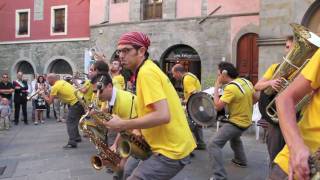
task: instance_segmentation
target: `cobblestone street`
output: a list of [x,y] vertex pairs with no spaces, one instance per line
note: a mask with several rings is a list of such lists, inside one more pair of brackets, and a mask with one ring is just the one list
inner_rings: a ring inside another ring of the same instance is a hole
[[[79,143],[77,149],[69,150],[63,150],[62,147],[67,141],[66,127],[64,123],[56,123],[52,118],[44,124],[36,126],[32,124],[26,125],[22,123],[14,127],[9,131],[0,131],[0,168],[5,163],[7,167],[0,178],[7,180],[101,180],[108,180],[113,178],[104,170],[97,172],[91,167],[90,160],[90,156],[96,153],[94,146],[89,141],[87,138],[83,138],[82,143]],[[232,152],[228,144],[224,147],[225,166],[229,175],[229,179],[233,180],[242,179],[253,180],[265,179],[267,172],[267,152],[265,144],[255,140],[254,133],[254,129],[250,129],[243,135],[244,144],[248,159],[248,168],[240,168],[233,165],[230,161],[232,158]],[[211,176],[210,169],[209,158],[206,151],[196,151],[191,164],[186,166],[173,180],[206,180]],[[205,138],[208,142],[210,136],[215,132],[215,129],[204,129]]]

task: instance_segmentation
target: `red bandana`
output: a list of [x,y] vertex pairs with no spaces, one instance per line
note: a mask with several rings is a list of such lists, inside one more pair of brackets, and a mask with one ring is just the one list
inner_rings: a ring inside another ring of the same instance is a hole
[[147,48],[147,50],[150,45],[150,41],[147,35],[141,32],[130,32],[123,34],[120,38],[117,45],[126,44],[135,45]]

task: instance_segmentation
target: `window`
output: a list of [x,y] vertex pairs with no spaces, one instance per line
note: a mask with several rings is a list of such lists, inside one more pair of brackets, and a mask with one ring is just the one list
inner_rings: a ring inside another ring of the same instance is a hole
[[20,10],[16,10],[16,37],[30,37],[30,9],[22,9]]
[[143,10],[143,18],[144,20],[153,19],[161,19],[162,17],[162,0],[146,0],[144,1]]
[[67,6],[56,6],[51,8],[51,35],[66,35],[67,33]]
[[112,2],[116,4],[117,3],[121,3],[128,2],[128,0],[113,0]]

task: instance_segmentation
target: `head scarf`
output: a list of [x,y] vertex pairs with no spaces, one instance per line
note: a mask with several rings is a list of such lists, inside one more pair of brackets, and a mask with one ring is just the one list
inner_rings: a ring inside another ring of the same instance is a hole
[[117,45],[122,45],[126,44],[135,45],[143,47],[145,47],[147,50],[150,45],[150,41],[147,35],[141,32],[130,32],[123,34],[120,38]]

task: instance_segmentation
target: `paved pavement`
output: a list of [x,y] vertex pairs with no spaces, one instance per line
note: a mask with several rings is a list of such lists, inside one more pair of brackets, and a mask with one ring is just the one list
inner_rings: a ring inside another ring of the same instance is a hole
[[[98,172],[91,167],[90,161],[90,156],[96,153],[94,146],[84,137],[83,142],[78,144],[78,148],[70,150],[63,150],[62,147],[67,141],[66,127],[64,123],[57,123],[52,119],[45,122],[47,123],[36,126],[32,124],[26,125],[22,123],[14,127],[9,131],[0,131],[0,179],[9,180],[101,180],[112,180],[111,175],[104,170]],[[255,140],[253,129],[249,129],[243,136],[244,145],[248,160],[248,168],[239,168],[230,163],[233,154],[228,143],[224,149],[224,156],[225,164],[230,180],[237,180],[241,179],[250,180],[260,180],[265,179],[267,172],[267,167],[268,161],[267,152],[265,144]],[[205,180],[209,178],[211,174],[208,154],[204,151],[196,151],[191,164],[186,166],[173,180]],[[205,138],[208,142],[210,136],[214,135],[215,129],[204,129]],[[1,177],[1,165],[6,164],[8,165]],[[6,176],[9,178],[4,178]]]

